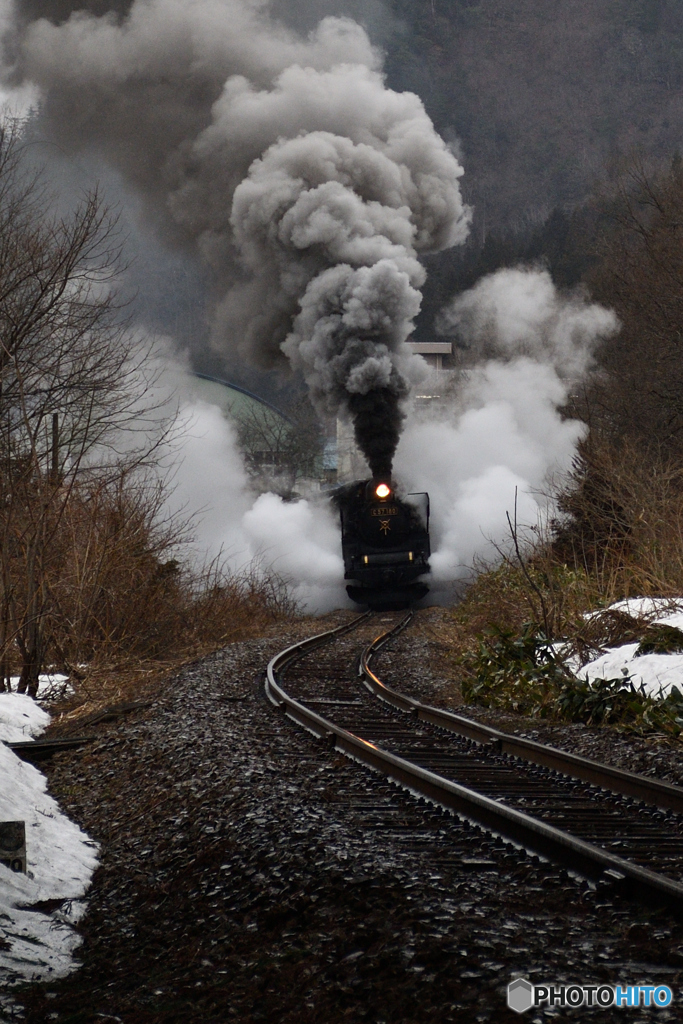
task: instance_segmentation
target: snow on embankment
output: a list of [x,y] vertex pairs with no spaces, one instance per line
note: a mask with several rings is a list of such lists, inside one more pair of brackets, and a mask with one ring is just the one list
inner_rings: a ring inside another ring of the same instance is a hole
[[[621,676],[630,678],[635,686],[642,689],[646,694],[654,698],[665,697],[675,685],[683,692],[683,651],[667,653],[637,653],[640,646],[639,641],[608,648],[599,658],[583,665],[576,673],[580,678],[590,681],[597,679],[615,679]],[[652,625],[668,626],[683,631],[683,599],[669,600],[646,598],[632,598],[615,603],[606,610],[621,612],[638,619],[645,619]]]
[[34,766],[23,761],[3,743],[32,740],[43,732],[51,717],[28,696],[15,693],[0,693],[0,821],[25,821],[28,874],[16,873],[0,863],[0,985],[57,977],[67,973],[74,967],[72,954],[81,941],[73,927],[86,908],[82,900],[97,864],[97,847],[80,828],[64,815],[53,798],[48,795],[46,779]]

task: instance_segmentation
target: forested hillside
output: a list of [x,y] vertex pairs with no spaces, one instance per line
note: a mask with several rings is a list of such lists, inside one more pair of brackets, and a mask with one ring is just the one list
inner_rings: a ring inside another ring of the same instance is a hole
[[460,0],[390,0],[393,13],[400,22],[387,49],[387,70],[393,87],[414,90],[422,97],[438,128],[448,138],[461,140],[466,175],[463,184],[467,199],[476,206],[479,233],[493,226],[517,225],[544,218],[555,205],[570,206],[583,201],[596,178],[601,178],[622,157],[639,148],[652,156],[670,156],[680,144],[683,113],[683,6],[675,0],[482,0],[478,4]]

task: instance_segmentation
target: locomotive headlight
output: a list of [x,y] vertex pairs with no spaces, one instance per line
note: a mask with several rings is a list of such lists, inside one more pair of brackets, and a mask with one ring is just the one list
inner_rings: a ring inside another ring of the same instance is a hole
[[391,488],[384,483],[380,483],[375,489],[375,494],[377,498],[384,499],[388,498],[391,493]]

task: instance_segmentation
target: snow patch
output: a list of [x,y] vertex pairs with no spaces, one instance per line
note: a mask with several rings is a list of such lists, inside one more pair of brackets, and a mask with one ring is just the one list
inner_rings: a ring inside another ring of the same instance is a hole
[[[654,653],[636,656],[639,643],[630,643],[607,649],[604,654],[583,666],[576,674],[585,680],[625,678],[630,677],[635,686],[643,689],[646,694],[654,698],[665,698],[675,685],[683,692],[683,653],[660,654]],[[615,603],[604,611],[620,611],[635,617],[646,618],[650,623],[668,625],[683,630],[683,599],[639,598],[630,598]],[[592,617],[603,613],[595,612]]]
[[50,721],[50,714],[41,708],[29,695],[14,693],[0,693],[0,742],[19,742],[31,740],[40,735],[47,727]]
[[[0,821],[25,821],[28,875],[17,873],[0,864],[0,976],[5,985],[62,976],[74,968],[73,954],[81,940],[73,927],[86,908],[82,900],[98,862],[96,844],[62,812],[54,799],[48,795],[46,778],[34,766],[23,761],[0,741]],[[6,742],[22,742],[41,735],[51,717],[28,696],[15,693],[0,694],[0,739]],[[46,901],[61,901],[58,906],[50,906]]]

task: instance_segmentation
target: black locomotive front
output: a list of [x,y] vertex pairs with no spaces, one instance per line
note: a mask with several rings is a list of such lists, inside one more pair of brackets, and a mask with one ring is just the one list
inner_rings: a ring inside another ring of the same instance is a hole
[[410,494],[403,498],[397,496],[390,482],[377,479],[355,483],[339,489],[334,496],[340,510],[345,579],[355,581],[346,588],[352,600],[376,610],[387,610],[407,607],[427,594],[429,587],[417,578],[429,571],[429,500],[427,494]]

